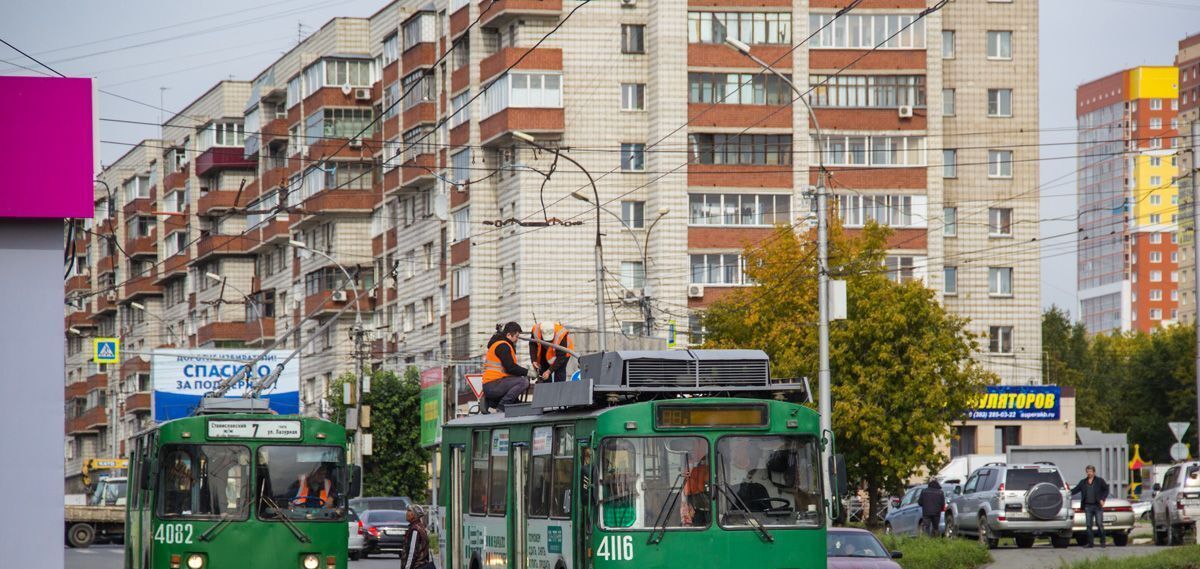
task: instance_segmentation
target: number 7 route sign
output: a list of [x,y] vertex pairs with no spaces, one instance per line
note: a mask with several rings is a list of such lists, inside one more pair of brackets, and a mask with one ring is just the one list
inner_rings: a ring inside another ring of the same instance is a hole
[[98,364],[119,364],[120,342],[119,338],[95,338],[94,342],[93,361]]

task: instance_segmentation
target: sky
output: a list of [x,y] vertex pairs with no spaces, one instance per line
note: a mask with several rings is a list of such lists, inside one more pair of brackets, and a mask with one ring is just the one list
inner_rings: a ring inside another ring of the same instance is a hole
[[[15,0],[0,20],[0,37],[69,76],[95,76],[99,92],[96,106],[102,119],[157,123],[163,114],[157,107],[179,111],[219,80],[231,78],[249,80],[296,43],[299,36],[310,34],[334,16],[368,16],[386,4],[386,0],[208,0],[201,2],[130,0],[111,2],[44,0]],[[1041,214],[1041,235],[1052,238],[1043,244],[1041,300],[1044,306],[1056,304],[1076,314],[1075,259],[1068,234],[1075,230],[1074,92],[1077,85],[1131,66],[1172,64],[1178,41],[1189,34],[1200,33],[1200,0],[1041,0],[1040,34]],[[100,123],[101,163],[111,163],[138,141],[159,135],[156,126],[104,121]],[[29,74],[15,65],[38,67],[0,44],[0,74]]]

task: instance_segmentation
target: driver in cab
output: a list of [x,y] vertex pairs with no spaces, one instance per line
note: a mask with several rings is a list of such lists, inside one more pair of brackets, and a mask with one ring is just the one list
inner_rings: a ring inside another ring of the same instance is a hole
[[309,473],[300,475],[298,480],[289,487],[288,495],[292,504],[303,507],[332,508],[334,501],[334,485],[330,478],[327,465],[318,465]]
[[767,510],[770,505],[769,499],[774,497],[769,489],[774,487],[770,479],[769,473],[762,459],[763,454],[759,444],[751,439],[741,444],[733,445],[729,464],[728,480],[735,494],[742,504],[734,504],[737,509],[743,504],[752,512],[761,512]]

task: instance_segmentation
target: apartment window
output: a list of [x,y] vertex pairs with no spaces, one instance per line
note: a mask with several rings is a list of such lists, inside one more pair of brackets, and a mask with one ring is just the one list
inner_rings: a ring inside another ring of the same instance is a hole
[[299,103],[302,97],[301,80],[300,74],[289,80],[287,84],[286,99],[285,106],[289,109]]
[[1157,137],[1153,138],[1149,141],[1149,148],[1154,149],[1162,149],[1162,139]]
[[1012,89],[988,89],[988,117],[1012,117]]
[[1178,263],[1179,259],[1179,254],[1176,250],[1176,252],[1171,252],[1170,257],[1170,262],[1174,263]]
[[448,124],[451,129],[470,121],[470,108],[468,104],[471,97],[471,91],[469,89],[451,98],[451,115],[448,120]]
[[1179,297],[1178,290],[1172,290],[1170,296],[1170,300],[1173,301],[1178,301]]
[[1163,105],[1162,104],[1162,98],[1152,98],[1150,101],[1150,110],[1162,110]]
[[1012,268],[1008,267],[989,267],[989,294],[995,296],[1012,296]]
[[949,295],[957,295],[957,266],[944,266],[943,270],[944,276],[944,294]]
[[416,325],[416,305],[414,302],[413,304],[409,304],[405,307],[403,328],[404,332],[410,332],[414,330]]
[[943,89],[943,115],[947,117],[954,116],[956,115],[956,89]]
[[432,242],[423,245],[424,270],[432,270],[435,264],[434,259],[434,247]]
[[1161,301],[1163,298],[1162,289],[1150,289],[1150,301]]
[[1162,200],[1160,195],[1156,194],[1151,194],[1149,200],[1150,205],[1161,205]]
[[622,53],[631,54],[640,54],[645,53],[644,36],[645,30],[645,26],[640,24],[621,24]]
[[621,216],[623,221],[628,228],[639,229],[644,228],[645,222],[645,218],[644,214],[645,206],[645,202],[641,201],[621,201]]
[[989,352],[997,354],[1009,354],[1013,353],[1013,327],[1009,326],[989,326]]
[[943,178],[957,178],[957,149],[943,149]]
[[691,283],[696,284],[725,285],[742,285],[751,282],[744,276],[744,258],[737,253],[690,254],[691,276]]
[[626,321],[621,323],[622,334],[626,336],[643,336],[645,329],[645,323],[638,321]]
[[765,226],[791,223],[791,196],[786,194],[743,194],[695,193],[689,195],[689,225],[752,225]]
[[1162,233],[1158,232],[1150,233],[1149,240],[1151,244],[1162,244]]
[[641,261],[623,261],[621,265],[621,283],[624,289],[631,290],[642,289],[645,285],[645,267]]
[[327,59],[315,63],[304,71],[304,80],[305,96],[313,93],[322,87],[330,86],[335,87],[347,86],[354,87],[369,87],[373,84],[372,75],[372,60],[345,60]]
[[1162,282],[1162,271],[1150,271],[1149,278],[1150,282]]
[[621,170],[628,172],[639,172],[645,170],[645,145],[641,143],[621,143]]
[[383,63],[385,66],[399,59],[399,38],[398,34],[393,34],[383,40]]
[[171,232],[166,238],[164,244],[166,257],[172,256],[181,252],[185,251],[188,243],[186,232],[182,231]]
[[1162,130],[1162,118],[1151,118],[1150,121],[1149,128],[1152,130]]
[[510,72],[489,85],[483,93],[483,117],[488,117],[507,108],[562,108],[561,85],[561,75],[557,73]]
[[957,236],[957,207],[945,207],[943,210],[943,236],[952,237]]
[[1149,214],[1149,224],[1157,224],[1161,223],[1161,214]]
[[457,242],[469,238],[470,234],[470,217],[469,206],[455,211],[451,214],[452,234],[453,242]]
[[872,221],[881,225],[896,227],[925,227],[925,222],[923,213],[925,206],[925,196],[897,195],[838,195],[839,216],[846,227],[861,227]]
[[313,170],[323,170],[325,179],[323,189],[330,190],[369,190],[372,185],[372,165],[368,163],[334,162],[336,163],[326,163],[324,168],[317,168]]
[[926,138],[921,136],[859,135],[830,135],[821,140],[819,144],[824,156],[824,161],[827,166],[924,166],[926,161]]
[[1008,60],[1012,59],[1012,31],[987,31],[987,55],[988,59],[999,59]]
[[809,13],[809,30],[815,32],[820,29],[811,44],[813,48],[852,49],[925,49],[925,22],[915,14],[886,13],[838,15],[834,13]]
[[143,216],[138,216],[128,219],[126,222],[128,233],[128,238],[133,239],[147,237],[151,235],[155,227],[155,218]]
[[402,104],[403,109],[407,110],[419,104],[434,101],[436,86],[433,75],[425,70],[419,70],[405,76],[402,80],[402,91],[403,95]]
[[[785,105],[791,103],[793,94],[791,89],[785,81],[773,75],[746,73],[705,73],[693,72],[688,74],[689,84],[689,103],[707,103],[753,105]],[[791,75],[785,75],[789,80]]]
[[403,52],[421,43],[426,43],[433,42],[436,28],[436,17],[434,13],[430,12],[421,12],[404,23],[402,27],[403,39]]
[[1153,175],[1149,178],[1151,186],[1162,186],[1162,177],[1158,175]]
[[1174,283],[1178,282],[1178,271],[1171,271],[1170,276],[1170,282]]
[[368,128],[373,124],[373,109],[367,108],[326,108],[313,113],[306,119],[305,130],[305,135],[309,142],[320,140],[322,138],[355,138],[369,134]]
[[468,148],[451,155],[451,180],[457,184],[462,185],[466,183],[470,180],[470,172],[472,161],[470,148]]
[[126,203],[137,199],[148,199],[150,196],[150,181],[148,176],[135,176],[125,181],[123,185]]
[[989,162],[989,178],[1012,178],[1012,173],[1013,151],[1009,150],[988,150]]
[[1012,208],[989,208],[989,236],[995,237],[1000,236],[1012,236]]
[[[903,106],[926,107],[926,80],[924,75],[840,75],[836,76],[814,75],[809,78],[813,89],[812,104],[817,107],[840,107],[895,108]],[[787,103],[792,100],[792,94],[787,84],[782,84],[781,88],[786,89]]]
[[424,325],[432,325],[435,320],[435,314],[433,297],[425,297],[422,301],[422,312],[424,316]]
[[942,59],[950,59],[955,57],[955,30],[942,30]]
[[645,84],[641,83],[621,83],[621,109],[625,111],[640,111],[645,110]]
[[788,135],[777,135],[689,134],[690,161],[700,164],[764,165],[786,165],[791,163],[791,149],[792,137]]
[[452,273],[452,299],[455,300],[470,296],[470,269],[467,267],[454,269]]
[[201,133],[200,138],[201,149],[206,149],[214,146],[229,147],[240,147],[245,145],[245,128],[243,123],[228,122],[210,123]]
[[400,98],[400,82],[393,82],[384,87],[382,95],[382,119],[387,120],[393,118],[399,115],[401,109]]
[[1161,166],[1161,158],[1159,157],[1150,157],[1149,160],[1149,165],[1153,167],[1156,167]]
[[688,13],[688,43],[699,43],[722,44],[726,38],[733,38],[749,45],[764,44],[791,44],[791,12],[719,12],[697,11]]
[[1151,320],[1156,320],[1154,321],[1162,320],[1162,309],[1151,309],[1149,312],[1149,316]]
[[885,277],[892,282],[901,283],[906,283],[918,279],[917,268],[918,263],[916,257],[910,256],[890,255],[885,258]]

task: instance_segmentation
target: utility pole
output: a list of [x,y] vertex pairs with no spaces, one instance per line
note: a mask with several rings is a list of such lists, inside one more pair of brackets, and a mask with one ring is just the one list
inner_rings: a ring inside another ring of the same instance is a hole
[[368,348],[365,337],[366,332],[360,319],[355,324],[352,334],[355,344],[355,354],[357,370],[357,375],[355,404],[357,420],[356,429],[357,433],[355,446],[356,464],[363,466],[363,441],[365,437],[363,422],[363,394],[370,389],[365,389],[365,364],[368,353]]
[[[1200,262],[1196,261],[1200,258],[1200,204],[1200,186],[1195,179],[1200,172],[1200,167],[1196,163],[1195,149],[1200,140],[1200,121],[1193,121],[1190,126],[1191,132],[1186,151],[1189,155],[1189,169],[1187,177],[1191,187],[1192,243],[1193,257],[1192,261],[1193,271],[1192,277],[1194,289],[1194,306],[1197,312],[1193,322],[1196,333],[1195,344],[1196,350],[1194,368],[1197,399],[1197,419],[1195,432],[1200,436]],[[1200,542],[1200,531],[1197,531],[1197,541]],[[1200,448],[1200,438],[1198,438],[1198,448]]]

